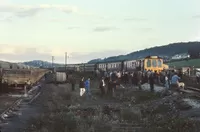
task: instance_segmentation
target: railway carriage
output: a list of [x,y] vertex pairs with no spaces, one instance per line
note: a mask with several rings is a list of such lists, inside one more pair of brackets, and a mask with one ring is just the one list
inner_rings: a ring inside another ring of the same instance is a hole
[[121,61],[117,62],[113,62],[107,63],[107,71],[119,71],[123,70],[123,62]]
[[107,71],[107,63],[97,63],[97,70],[102,71]]
[[157,56],[148,56],[142,59],[132,60],[119,61],[114,62],[101,62],[90,64],[85,63],[73,65],[74,66],[70,67],[74,69],[74,71],[83,72],[88,72],[105,71],[126,71],[130,72],[135,71],[146,71],[150,70],[156,72],[154,71],[160,72],[164,69],[168,68],[163,63],[163,59]]
[[84,72],[84,68],[85,70],[84,65],[85,64],[80,64],[79,66],[79,70],[80,72]]
[[124,61],[123,66],[124,64],[124,66],[123,70],[126,71],[131,71],[142,70],[143,67],[142,60],[127,60],[129,61]]
[[87,72],[94,72],[96,69],[96,64],[84,64],[84,71]]
[[150,70],[156,72],[154,71],[161,72],[162,70],[167,68],[166,65],[163,64],[163,59],[157,56],[148,56],[142,59],[134,60],[130,60],[114,62],[110,62],[98,63],[97,65],[97,69],[101,71],[130,71],[128,72],[135,71],[146,71]]

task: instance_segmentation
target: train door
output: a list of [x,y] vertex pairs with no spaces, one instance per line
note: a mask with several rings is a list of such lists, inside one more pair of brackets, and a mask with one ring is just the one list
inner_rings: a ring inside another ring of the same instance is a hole
[[121,71],[123,71],[124,67],[124,61],[122,61],[121,64]]
[[106,67],[106,72],[108,72],[108,63],[105,63]]
[[141,71],[144,71],[144,60],[140,60],[140,63]]

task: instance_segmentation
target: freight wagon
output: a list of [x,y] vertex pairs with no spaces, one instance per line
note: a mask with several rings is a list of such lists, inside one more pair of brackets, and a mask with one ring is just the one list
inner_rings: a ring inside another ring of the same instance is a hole
[[48,83],[65,83],[67,81],[67,77],[65,72],[52,72],[54,73],[50,72],[52,73],[46,73],[45,76],[45,81]]

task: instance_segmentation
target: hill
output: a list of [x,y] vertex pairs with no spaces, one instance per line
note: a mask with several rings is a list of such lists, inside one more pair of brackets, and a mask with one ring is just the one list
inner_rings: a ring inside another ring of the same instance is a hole
[[[22,62],[26,65],[33,66],[33,67],[37,67],[50,68],[52,67],[52,63],[50,62],[39,60],[32,60],[34,61]],[[64,64],[61,64],[53,63],[53,66],[57,67],[62,66],[64,66]]]
[[184,67],[194,66],[196,68],[200,68],[200,59],[193,59],[189,60],[184,60],[173,62],[166,63],[171,67],[175,67],[174,66],[177,68]]
[[158,46],[147,49],[142,50],[133,52],[126,55],[122,55],[109,57],[104,59],[95,59],[88,62],[89,63],[103,62],[110,61],[116,61],[125,60],[136,59],[143,58],[149,55],[153,55],[160,56],[166,59],[168,59],[177,54],[186,53],[190,50],[200,49],[200,42],[182,42],[178,43],[172,43],[167,45],[161,46],[158,47]]

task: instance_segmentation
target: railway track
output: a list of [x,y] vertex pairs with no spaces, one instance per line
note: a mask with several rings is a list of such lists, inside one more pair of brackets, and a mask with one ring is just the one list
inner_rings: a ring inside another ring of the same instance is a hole
[[187,87],[184,89],[180,89],[180,92],[186,93],[191,95],[192,96],[199,98],[200,98],[200,89],[192,87]]
[[10,105],[4,110],[2,111],[4,112],[0,113],[0,123],[4,123],[7,118],[11,117],[17,113],[18,110],[19,112],[19,107],[21,103],[25,100],[27,101],[27,100],[29,101],[25,104],[30,104],[40,95],[41,91],[40,92],[41,87],[40,85],[38,86],[36,86],[30,89],[27,93],[28,96],[27,97],[23,95],[17,99]]

